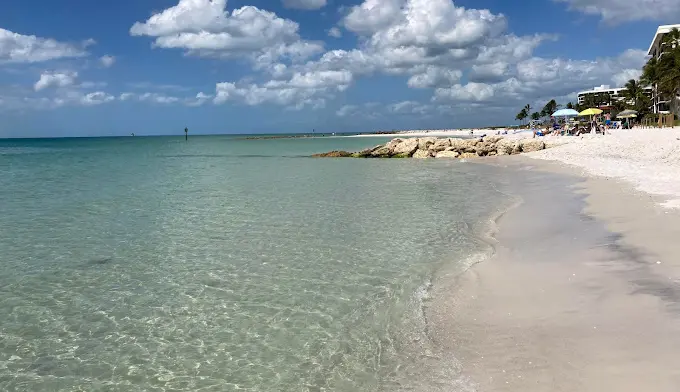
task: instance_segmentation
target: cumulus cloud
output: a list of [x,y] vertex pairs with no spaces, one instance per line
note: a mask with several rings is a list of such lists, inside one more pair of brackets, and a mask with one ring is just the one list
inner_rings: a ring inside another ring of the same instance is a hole
[[326,52],[317,60],[305,63],[304,71],[333,70],[347,70],[358,76],[380,73],[409,76],[408,85],[413,88],[448,87],[458,82],[464,70],[476,65],[498,62],[500,58],[509,63],[514,63],[530,57],[537,46],[552,36],[540,35],[521,37],[505,33],[507,22],[503,15],[494,14],[487,10],[466,9],[455,5],[451,0],[367,0],[349,9],[341,24],[348,30],[358,35],[361,43],[360,47],[350,50],[334,50]]
[[102,56],[99,60],[102,66],[103,66],[106,68],[108,68],[114,65],[116,59],[114,56],[106,55],[104,56]]
[[620,86],[633,76],[639,75],[640,70],[646,60],[646,52],[642,50],[627,50],[618,56],[593,60],[551,59],[534,57],[517,63],[504,80],[493,83],[470,82],[464,85],[458,84],[448,88],[439,88],[435,90],[435,100],[444,100],[478,102],[485,102],[495,106],[516,105],[517,101],[532,101],[541,99],[573,95],[577,91],[586,90],[602,84],[609,84]]
[[326,0],[283,0],[284,7],[290,8],[306,10],[316,10],[322,8],[326,6],[327,2]]
[[186,97],[184,98],[157,92],[145,92],[141,93],[125,92],[116,97],[120,101],[130,101],[143,102],[158,105],[164,105],[181,104],[193,107],[200,106],[211,100],[214,96],[199,92],[195,97]]
[[468,80],[472,82],[492,83],[501,81],[509,74],[509,64],[502,61],[485,64],[476,64],[472,66],[470,74],[468,76]]
[[303,107],[319,108],[325,106],[325,99],[335,92],[344,91],[352,81],[352,74],[348,71],[320,71],[305,73],[296,73],[288,80],[272,80],[263,84],[253,84],[239,85],[229,82],[217,83],[214,103],[219,104],[229,101],[239,101],[251,105],[257,105],[265,103],[270,103],[299,109]]
[[31,35],[24,35],[0,28],[0,63],[30,63],[41,62],[58,59],[80,57],[87,55],[85,48],[94,43],[91,39],[79,44],[60,42],[50,38],[44,38]]
[[148,20],[142,23],[138,22],[131,27],[130,34],[134,36],[148,36],[154,38],[154,46],[160,48],[181,49],[192,55],[221,58],[246,57],[263,66],[283,58],[298,62],[323,51],[322,43],[302,40],[299,34],[299,25],[293,21],[279,17],[274,13],[251,6],[245,6],[230,12],[226,10],[227,0],[180,0],[178,4],[151,16]]
[[187,106],[194,106],[192,107],[202,106],[213,98],[213,96],[202,92],[199,92],[194,99],[187,99],[185,102]]
[[601,16],[606,23],[615,24],[629,21],[646,20],[671,21],[676,22],[680,17],[680,2],[677,0],[638,0],[634,1],[626,0],[554,0],[558,2],[567,3],[570,9],[578,11],[587,14]]
[[330,37],[337,38],[341,38],[342,36],[342,31],[337,27],[332,27],[332,28],[328,30],[328,34]]
[[408,81],[408,86],[414,88],[430,88],[442,85],[450,85],[460,80],[462,76],[462,71],[458,70],[448,69],[442,67],[428,66],[423,71],[412,76]]
[[82,96],[80,101],[83,105],[90,106],[98,105],[110,102],[116,99],[115,97],[109,94],[104,92],[99,91],[97,92],[89,93]]
[[74,85],[78,76],[78,72],[43,72],[38,81],[34,85],[34,91],[40,91],[52,87],[65,87]]

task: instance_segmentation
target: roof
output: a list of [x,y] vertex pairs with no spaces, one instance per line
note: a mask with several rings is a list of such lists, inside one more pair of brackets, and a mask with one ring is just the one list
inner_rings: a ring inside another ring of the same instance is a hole
[[665,25],[659,26],[652,42],[649,48],[648,53],[651,57],[654,47],[658,46],[664,34],[666,34],[670,32],[673,28],[677,28],[680,29],[680,24],[677,24],[673,25]]
[[[600,89],[597,87],[594,89],[583,91],[578,92],[577,95],[593,94],[614,92],[615,93],[626,89],[626,87],[620,87],[604,89]],[[644,86],[643,89],[646,90],[652,90],[652,86]]]

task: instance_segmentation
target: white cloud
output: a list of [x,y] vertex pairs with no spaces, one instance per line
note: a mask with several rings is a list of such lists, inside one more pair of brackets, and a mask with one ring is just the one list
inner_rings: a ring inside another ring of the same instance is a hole
[[196,96],[183,98],[156,92],[145,92],[141,93],[125,92],[116,97],[120,101],[132,101],[143,102],[160,105],[182,104],[188,106],[195,107],[200,106],[208,102],[214,96],[199,92]]
[[199,92],[194,99],[189,99],[185,100],[185,104],[188,106],[197,107],[197,106],[201,106],[206,103],[214,97],[211,95],[206,94],[202,92]]
[[108,68],[114,65],[116,59],[114,56],[106,55],[104,56],[103,56],[99,59],[101,64],[105,67]]
[[337,27],[332,27],[332,28],[328,30],[328,34],[330,37],[337,38],[341,38],[342,36],[342,31]]
[[358,106],[354,105],[345,105],[336,111],[336,115],[340,117],[347,117],[352,115],[355,114],[358,109]]
[[121,93],[118,98],[121,101],[127,101],[132,99],[136,97],[136,94],[127,92],[125,93]]
[[156,93],[147,92],[137,96],[138,101],[147,102],[158,104],[171,104],[179,102],[180,98],[172,96]]
[[495,93],[495,86],[482,83],[470,82],[464,85],[458,84],[448,88],[438,88],[435,92],[437,98],[446,98],[457,101],[486,101],[493,97]]
[[45,72],[41,74],[39,79],[34,86],[34,90],[37,91],[43,90],[52,87],[66,87],[74,85],[76,80],[78,76],[78,72]]
[[97,92],[89,93],[84,95],[80,100],[81,104],[88,106],[98,105],[110,102],[116,99],[115,97],[109,94],[104,92],[99,91]]
[[431,105],[426,104],[415,101],[402,101],[388,106],[388,111],[396,114],[413,115],[425,115],[430,114],[433,108]]
[[[504,34],[507,24],[505,17],[486,10],[467,9],[455,6],[451,0],[366,0],[359,5],[350,8],[342,22],[345,28],[359,36],[360,48],[328,51],[317,60],[309,62],[301,67],[293,67],[287,71],[315,72],[321,70],[343,70],[351,72],[355,76],[364,76],[376,73],[409,76],[408,85],[413,88],[449,87],[458,82],[464,71],[475,65],[498,63],[499,58],[511,65],[530,57],[537,46],[552,36],[540,35],[521,37]],[[485,69],[481,68],[477,72],[479,78]]]
[[336,111],[336,115],[339,117],[360,118],[365,119],[376,119],[385,115],[385,105],[375,102],[369,102],[359,105],[345,105],[340,108]]
[[428,66],[423,72],[413,75],[408,81],[408,86],[412,88],[430,88],[445,85],[451,85],[456,82],[459,81],[462,76],[462,71],[458,70],[447,69],[442,67]]
[[476,64],[472,66],[470,75],[468,75],[468,79],[473,82],[498,82],[503,80],[509,73],[509,64],[502,61],[485,64]]
[[578,91],[585,90],[604,84],[620,86],[632,77],[639,75],[641,68],[646,61],[645,50],[627,50],[618,56],[607,58],[602,58],[590,61],[586,60],[532,58],[521,61],[508,71],[505,79],[501,81],[484,83],[470,82],[464,85],[459,84],[449,88],[442,88],[436,89],[434,99],[442,101],[448,100],[474,102],[484,102],[490,105],[502,106],[515,105],[519,101],[532,101],[571,96]]
[[625,69],[613,75],[611,79],[615,86],[620,87],[624,86],[628,81],[632,79],[637,80],[639,79],[642,73],[642,69]]
[[316,10],[324,7],[328,4],[326,0],[283,0],[284,7],[291,8],[307,10]]
[[0,28],[0,63],[33,63],[65,58],[81,57],[87,55],[85,48],[94,42],[89,40],[79,44],[65,43],[49,38],[37,37],[33,35],[24,35],[12,32],[8,30]]
[[254,84],[238,85],[234,83],[225,82],[216,84],[216,92],[214,103],[219,104],[234,100],[243,102],[249,105],[257,105],[265,103],[270,103],[299,109],[305,107],[318,108],[324,106],[326,98],[332,97],[334,93],[345,90],[351,83],[353,79],[352,74],[348,71],[320,71],[305,73],[296,73],[288,80],[272,80],[263,84]]
[[570,9],[576,10],[586,14],[602,16],[603,21],[612,24],[616,24],[629,21],[646,20],[671,21],[676,23],[680,18],[680,1],[676,0],[567,0],[554,0],[558,2],[568,3]]
[[251,6],[245,6],[230,12],[226,11],[227,0],[180,0],[178,4],[152,16],[144,23],[136,22],[129,31],[132,36],[149,36],[155,38],[154,47],[182,49],[193,55],[222,58],[247,57],[261,66],[270,64],[282,58],[299,61],[323,51],[322,43],[302,40],[299,34],[299,25],[291,20],[280,18],[274,13]]

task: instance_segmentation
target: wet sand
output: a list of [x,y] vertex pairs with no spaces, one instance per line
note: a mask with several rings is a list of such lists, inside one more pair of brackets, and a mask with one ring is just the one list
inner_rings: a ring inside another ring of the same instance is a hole
[[612,180],[580,177],[571,169],[552,163],[513,157],[494,160],[494,164],[511,166],[526,173],[514,186],[524,200],[522,204],[504,214],[497,222],[497,232],[492,240],[496,253],[492,258],[476,265],[461,275],[440,275],[433,290],[433,298],[426,310],[431,337],[436,344],[455,355],[463,365],[463,374],[471,379],[479,391],[680,391],[680,367],[677,362],[680,351],[680,212],[662,208],[654,197],[634,190],[632,186]]

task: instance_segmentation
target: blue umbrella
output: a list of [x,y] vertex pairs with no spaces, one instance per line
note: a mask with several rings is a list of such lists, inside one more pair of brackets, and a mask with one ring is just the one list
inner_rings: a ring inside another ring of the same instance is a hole
[[579,112],[573,109],[561,109],[552,114],[552,117],[574,117],[579,115]]

